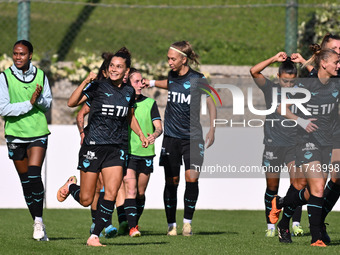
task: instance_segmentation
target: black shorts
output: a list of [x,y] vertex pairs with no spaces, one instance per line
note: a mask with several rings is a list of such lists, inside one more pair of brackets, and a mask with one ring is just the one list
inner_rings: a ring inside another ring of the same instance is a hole
[[289,163],[296,160],[296,146],[273,146],[265,145],[265,146],[263,154],[262,165],[263,166],[268,168],[268,172],[271,172],[270,169],[283,167]]
[[127,168],[136,171],[137,174],[142,173],[148,175],[153,172],[153,156],[149,157],[140,157],[132,155],[129,155],[128,158],[128,164]]
[[78,169],[87,172],[92,172],[99,173],[103,168],[115,166],[119,166],[123,167],[124,174],[126,172],[127,160],[127,152],[119,147],[114,145],[89,145],[83,144],[80,149],[79,154],[79,158]]
[[323,167],[329,165],[331,162],[332,146],[321,146],[312,142],[307,142],[299,144],[298,143],[297,150],[297,160],[296,160],[300,165],[305,164],[307,164],[311,162],[316,161],[320,162],[321,166]]
[[184,161],[185,170],[194,169],[200,169],[203,163],[204,157],[204,141],[200,139],[194,140],[185,140],[164,136],[160,158],[160,166],[164,166],[166,176],[169,177],[179,176],[180,167],[182,164],[182,157]]
[[25,143],[7,143],[8,153],[9,158],[12,160],[23,160],[23,159],[28,157],[27,154],[27,150],[33,147],[41,147],[45,149],[47,149],[48,141],[47,137],[42,139],[40,139],[33,142]]
[[333,149],[340,149],[340,135],[336,135],[338,136],[333,136],[333,140],[332,138],[333,144]]

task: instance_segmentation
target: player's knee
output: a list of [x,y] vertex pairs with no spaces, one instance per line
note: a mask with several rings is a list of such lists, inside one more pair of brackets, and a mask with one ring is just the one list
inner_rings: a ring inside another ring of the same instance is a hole
[[94,199],[90,196],[86,194],[87,195],[84,195],[80,194],[79,199],[80,204],[84,206],[85,207],[86,207],[92,204],[93,200]]
[[169,185],[178,185],[179,183],[179,178],[178,176],[176,177],[166,177],[166,184]]
[[32,183],[38,183],[42,182],[41,175],[41,167],[39,166],[28,166],[28,178],[31,184]]
[[137,193],[137,189],[135,188],[129,188],[128,190],[127,188],[126,195],[127,193],[127,198],[136,198]]
[[145,191],[141,192],[139,191],[137,195],[137,199],[145,199]]

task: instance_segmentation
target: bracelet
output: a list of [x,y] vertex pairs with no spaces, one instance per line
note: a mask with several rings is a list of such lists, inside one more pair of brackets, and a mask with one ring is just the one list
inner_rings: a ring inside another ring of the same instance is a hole
[[149,85],[149,87],[154,87],[155,86],[155,82],[157,81],[153,80],[150,80]]
[[80,134],[84,133],[84,130],[80,132]]

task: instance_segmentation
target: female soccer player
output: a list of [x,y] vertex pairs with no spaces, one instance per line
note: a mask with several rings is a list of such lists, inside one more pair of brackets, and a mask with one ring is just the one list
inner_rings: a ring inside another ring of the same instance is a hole
[[[321,227],[322,241],[325,243],[330,243],[330,238],[326,230],[326,225],[324,222],[327,215],[331,211],[338,199],[340,194],[340,176],[338,176],[338,169],[340,169],[340,138],[339,117],[335,117],[333,125],[333,137],[332,139],[333,143],[331,163],[332,163],[331,168],[330,174],[331,178],[328,182],[325,187],[324,194],[324,203],[321,218]],[[321,45],[321,49],[331,49],[340,54],[340,36],[327,33],[323,38]],[[317,70],[313,68],[313,66],[307,63],[306,66],[306,61],[299,53],[292,54],[292,61],[299,63],[304,64],[310,73],[310,77],[317,77]],[[301,190],[305,188],[307,182],[305,178],[301,177],[294,180],[295,181],[293,189]],[[336,108],[333,112],[338,116],[338,104],[336,104]],[[307,189],[304,196],[308,199],[310,197]],[[340,71],[338,70],[336,77],[340,77]],[[316,44],[315,47],[319,47]]]
[[[111,59],[114,54],[112,53],[105,52],[101,55],[104,60],[98,71],[98,74],[91,72],[83,82],[87,83],[90,87],[90,82],[88,81],[95,80],[104,80],[109,76],[108,72],[109,66]],[[90,233],[92,233],[94,229],[95,225],[95,220],[96,212],[98,204],[98,201],[102,200],[104,196],[104,192],[103,181],[101,173],[99,174],[96,187],[96,191],[94,199],[91,205],[92,224],[90,229]],[[80,134],[81,140],[81,145],[83,144],[83,140],[85,136],[84,133],[84,117],[90,112],[90,108],[91,102],[86,101],[77,115],[77,126]],[[116,236],[117,232],[116,228],[112,226],[112,218],[108,218],[110,219],[106,222],[105,229],[105,237],[110,238]],[[118,196],[120,194],[118,191]]]
[[[281,120],[274,123],[266,122],[264,128],[264,140],[265,148],[263,154],[263,159],[262,164],[266,170],[266,180],[267,186],[264,198],[265,202],[265,210],[267,225],[266,237],[275,237],[275,225],[271,223],[268,216],[271,209],[271,201],[278,192],[280,176],[280,168],[286,165],[290,174],[291,183],[293,182],[295,175],[295,157],[296,135],[297,129],[294,127],[285,127],[281,125],[281,121],[285,119],[283,116],[276,112],[266,116],[266,119],[274,119]],[[277,94],[281,96],[281,88],[294,86],[296,75],[297,77],[297,69],[295,65],[290,59],[285,52],[279,52],[274,56],[257,64],[249,70],[257,86],[263,91],[267,109],[271,109],[273,98],[273,89],[277,89]],[[278,85],[265,78],[261,72],[264,69],[271,64],[277,62],[281,62],[278,73]],[[300,207],[293,213],[298,216],[293,219],[293,226],[294,235],[303,235],[303,230],[300,225],[302,207]],[[280,102],[280,96],[278,96],[278,102]]]
[[156,138],[160,136],[163,133],[161,120],[156,101],[150,98],[144,96],[140,93],[144,87],[142,75],[138,70],[131,68],[129,74],[129,82],[135,88],[136,96],[135,115],[144,133],[149,141],[149,145],[147,149],[142,148],[140,140],[136,134],[129,128],[129,151],[127,173],[124,177],[124,182],[126,193],[124,207],[130,230],[129,236],[134,237],[139,237],[141,234],[138,228],[138,222],[144,209],[145,201],[145,193],[150,176],[153,171],[153,159],[155,155],[154,143]]
[[189,62],[198,64],[198,57],[192,48],[189,42],[185,41],[172,43],[168,51],[168,63],[171,69],[168,75],[167,84],[163,81],[150,81],[150,87],[154,86],[168,90],[168,100],[165,112],[164,132],[164,136],[160,158],[160,165],[163,165],[165,170],[165,178],[164,201],[166,214],[168,225],[168,230],[167,234],[172,236],[177,235],[176,213],[177,201],[177,190],[179,183],[180,166],[184,158],[186,187],[184,197],[184,214],[182,234],[186,236],[192,236],[192,228],[191,224],[198,196],[198,186],[199,172],[195,170],[202,165],[204,153],[204,144],[205,142],[207,148],[213,144],[214,140],[215,128],[212,120],[216,119],[216,109],[213,100],[208,96],[207,102],[210,118],[210,127],[204,143],[203,136],[199,113],[201,94],[205,92],[198,87],[199,80],[205,78],[202,73],[197,72],[190,68]]
[[79,86],[73,93],[68,102],[68,106],[73,107],[81,104],[89,99],[91,103],[88,125],[85,129],[85,136],[84,141],[79,153],[79,162],[78,169],[81,170],[80,175],[80,186],[75,184],[76,180],[72,177],[59,189],[58,194],[59,201],[66,199],[70,192],[75,200],[85,207],[92,203],[95,192],[96,184],[99,172],[102,173],[105,190],[104,198],[97,210],[95,223],[95,227],[92,234],[87,241],[87,245],[92,246],[103,246],[99,241],[99,236],[113,212],[115,199],[123,177],[126,164],[126,156],[128,144],[128,126],[129,122],[132,129],[139,137],[142,142],[142,146],[146,148],[149,143],[143,134],[135,117],[132,109],[135,99],[135,93],[132,87],[123,82],[124,75],[129,72],[131,64],[131,56],[129,51],[124,47],[111,58],[109,69],[109,79],[94,82],[90,87],[83,91],[85,84]]
[[[309,111],[311,115],[299,114],[299,117],[286,109],[287,112],[285,116],[290,119],[296,120],[300,127],[298,131],[297,161],[301,166],[307,180],[309,194],[310,194],[307,207],[309,216],[310,229],[312,238],[311,245],[315,246],[326,247],[325,243],[322,241],[321,226],[321,219],[322,209],[324,202],[323,195],[327,174],[326,169],[330,161],[333,142],[332,138],[333,124],[337,117],[336,108],[339,98],[339,86],[337,82],[330,77],[336,76],[340,66],[339,61],[339,56],[334,50],[328,49],[323,50],[319,47],[313,47],[314,54],[311,60],[315,63],[315,68],[317,71],[317,77],[299,81],[299,86],[309,90],[312,98],[304,105]],[[287,204],[285,200],[275,197],[272,201],[272,210],[270,214],[273,216],[278,215],[279,209],[283,206],[291,206],[291,204]],[[289,233],[289,229],[285,229],[279,222],[278,227],[280,240],[288,238]],[[296,190],[294,197],[296,203],[300,201],[305,202],[304,190],[300,191]]]
[[34,222],[34,226],[33,238],[42,241],[48,241],[42,217],[43,213],[44,188],[41,176],[41,169],[46,153],[49,132],[46,118],[44,114],[50,107],[52,98],[48,80],[43,71],[32,65],[31,61],[33,53],[33,47],[31,43],[25,40],[20,40],[14,44],[12,57],[14,64],[9,68],[0,74],[0,115],[5,117],[5,134],[9,156],[13,161],[21,182],[25,199]]

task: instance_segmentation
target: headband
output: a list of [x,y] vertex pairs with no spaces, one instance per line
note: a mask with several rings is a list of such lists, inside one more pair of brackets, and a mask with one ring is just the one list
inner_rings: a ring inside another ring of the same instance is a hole
[[173,47],[170,47],[170,49],[174,50],[183,55],[186,57],[187,57],[187,54],[186,54],[178,49]]

